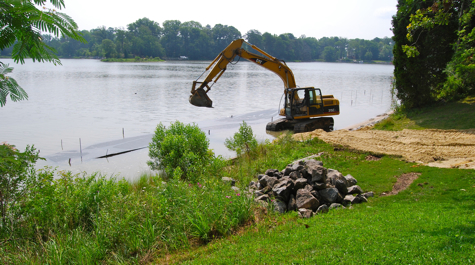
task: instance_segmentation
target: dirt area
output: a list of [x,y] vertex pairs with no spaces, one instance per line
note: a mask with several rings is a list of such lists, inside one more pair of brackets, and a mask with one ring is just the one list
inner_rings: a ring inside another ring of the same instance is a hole
[[303,133],[292,135],[295,140],[303,140],[316,137],[326,142],[344,146],[354,149],[371,152],[374,154],[383,154],[394,155],[403,157],[407,161],[416,162],[431,166],[438,167],[475,169],[475,129],[465,130],[438,130],[434,129],[426,130],[410,130],[406,129],[402,131],[387,131],[371,130],[372,126],[367,126],[357,130],[348,130],[346,129],[330,132],[329,133],[319,129],[312,132]]
[[397,181],[394,185],[392,191],[385,193],[381,194],[382,196],[386,196],[395,195],[404,190],[411,185],[413,181],[417,179],[420,175],[420,173],[416,173],[412,172],[411,173],[407,173],[402,175],[398,177]]

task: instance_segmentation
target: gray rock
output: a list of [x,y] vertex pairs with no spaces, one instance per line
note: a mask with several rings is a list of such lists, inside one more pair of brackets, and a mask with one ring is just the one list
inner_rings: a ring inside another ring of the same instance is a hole
[[315,162],[314,164],[306,165],[307,175],[308,176],[309,176],[311,183],[318,182],[325,182],[326,180],[326,170],[323,166],[317,165]]
[[266,202],[270,200],[270,198],[267,194],[263,194],[265,195],[262,195],[254,199],[256,202],[259,201],[266,201]]
[[318,161],[314,159],[310,158],[310,159],[305,160],[305,165],[308,166],[323,166],[323,162],[322,161]]
[[297,208],[296,200],[294,195],[292,194],[291,193],[288,204],[287,205],[287,210],[290,211],[295,211]]
[[290,178],[291,178],[295,180],[298,180],[296,179],[301,178],[301,175],[299,171],[293,171],[289,174]]
[[310,191],[312,195],[320,201],[321,199],[321,197],[318,191],[317,190],[314,190]]
[[295,180],[295,190],[298,190],[305,187],[308,183],[307,184],[307,179],[303,178],[298,178],[300,179]]
[[313,186],[315,190],[322,190],[327,188],[327,187],[326,183],[317,183],[319,182],[315,183],[314,182]]
[[318,208],[316,211],[317,215],[319,213],[327,213],[329,210],[328,206],[325,204],[324,204],[319,207]]
[[291,165],[289,165],[282,171],[284,172],[282,172],[284,176],[288,176],[292,171]]
[[305,185],[304,189],[310,192],[313,190],[313,186],[308,184],[306,185]]
[[369,192],[367,192],[363,194],[362,195],[367,198],[374,197],[374,193],[371,191]]
[[359,194],[363,193],[363,191],[358,185],[354,185],[348,188],[348,194]]
[[275,176],[274,175],[275,170],[273,169],[268,169],[265,173],[265,175],[267,175],[271,177]]
[[311,218],[313,215],[313,211],[308,209],[303,208],[299,208],[301,209],[298,209],[298,213],[300,218]]
[[258,176],[258,180],[259,180],[266,175],[264,174],[259,174]]
[[225,183],[229,183],[231,186],[235,186],[236,179],[235,181],[234,179],[227,177],[222,177],[222,181]]
[[235,191],[239,191],[241,189],[237,188],[239,187],[233,186],[230,188]]
[[286,204],[283,202],[277,199],[273,201],[274,211],[278,212],[283,214],[284,213],[286,212],[287,208]]
[[341,196],[336,188],[326,188],[328,189],[320,190],[319,189],[319,193],[320,195],[322,200],[326,203],[334,203],[338,201]]
[[349,174],[344,177],[347,181],[347,183],[348,187],[353,186],[357,184],[357,180],[351,175]]
[[336,177],[335,179],[334,177],[335,186],[338,190],[341,195],[344,196],[348,194],[347,180],[343,177]]
[[260,179],[259,182],[261,185],[261,186],[265,187],[267,186],[272,189],[274,186],[278,181],[279,180],[275,177],[271,177],[267,175],[266,175]]
[[291,170],[294,171],[299,171],[304,168],[304,166],[297,162],[297,163],[292,164]]
[[364,203],[368,201],[366,197],[363,195],[360,194],[356,196],[355,199],[356,200],[357,198],[360,202],[358,203]]
[[342,172],[341,174],[339,171],[332,169],[328,169],[327,172],[327,178],[332,185],[335,185],[334,179],[339,178],[339,177],[343,178]]
[[335,209],[340,208],[344,209],[345,207],[342,205],[338,203],[332,203],[329,207],[329,209]]
[[255,192],[254,190],[254,195],[256,198],[265,194],[266,193],[264,193],[260,190],[256,190]]
[[354,199],[355,201],[355,196],[351,195],[346,195],[343,200],[343,204],[346,205],[353,204]]
[[297,208],[303,208],[308,209],[315,210],[319,207],[319,202],[310,192],[305,189],[300,189],[299,191],[298,189],[296,196],[296,200]]

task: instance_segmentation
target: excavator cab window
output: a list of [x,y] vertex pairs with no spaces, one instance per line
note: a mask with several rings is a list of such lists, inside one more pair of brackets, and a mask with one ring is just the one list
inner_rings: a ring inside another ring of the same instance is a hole
[[324,113],[323,112],[323,103],[322,99],[321,90],[317,88],[308,88],[308,92],[310,100],[309,109],[309,115],[318,114]]

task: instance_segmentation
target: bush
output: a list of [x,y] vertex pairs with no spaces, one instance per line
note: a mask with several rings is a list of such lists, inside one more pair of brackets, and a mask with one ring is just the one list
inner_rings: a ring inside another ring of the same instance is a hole
[[12,210],[16,208],[16,205],[22,198],[27,191],[26,186],[30,179],[35,176],[35,172],[34,165],[38,159],[41,159],[33,146],[27,146],[25,152],[20,152],[12,145],[4,143],[0,145],[0,199],[1,227],[2,229],[10,229],[9,225],[13,225],[18,217]]
[[174,176],[175,169],[179,168],[182,172],[182,178],[195,179],[212,160],[213,156],[212,152],[208,150],[209,145],[209,141],[197,125],[193,124],[184,125],[182,122],[177,121],[166,128],[161,122],[157,127],[151,143],[149,145],[149,156],[151,160],[147,162],[152,170],[163,170],[167,176]]
[[234,151],[238,154],[236,155],[240,155],[244,152],[248,153],[256,148],[258,144],[256,139],[253,133],[251,126],[248,126],[244,120],[240,126],[239,131],[231,138],[227,138],[224,143],[226,147],[230,150]]

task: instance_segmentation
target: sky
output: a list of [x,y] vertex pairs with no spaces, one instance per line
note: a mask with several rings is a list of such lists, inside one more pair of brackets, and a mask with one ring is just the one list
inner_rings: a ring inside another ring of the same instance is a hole
[[239,30],[242,35],[254,28],[262,33],[268,32],[274,34],[292,33],[296,37],[304,36],[318,38],[335,36],[349,38],[372,39],[376,37],[391,37],[391,18],[396,12],[397,0],[300,0],[286,1],[276,0],[272,1],[246,0],[233,1],[213,0],[168,0],[164,1],[142,0],[127,1],[119,0],[64,0],[66,8],[60,10],[73,18],[78,25],[80,30],[90,30],[102,26],[117,28],[123,28],[141,18],[146,17],[162,25],[165,20],[194,21],[199,22],[204,26],[208,25],[212,27],[217,24],[233,26]]

